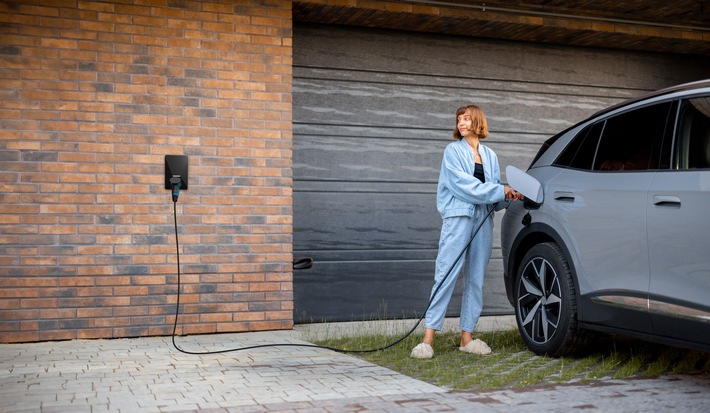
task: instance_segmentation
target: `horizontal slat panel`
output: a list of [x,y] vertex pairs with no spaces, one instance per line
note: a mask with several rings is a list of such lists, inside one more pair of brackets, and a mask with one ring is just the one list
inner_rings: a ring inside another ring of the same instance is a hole
[[[294,253],[307,250],[316,251],[322,250],[353,251],[401,250],[404,254],[408,250],[437,249],[441,220],[436,209],[435,194],[359,193],[340,193],[336,195],[326,192],[294,192],[295,215],[300,218],[294,222]],[[499,228],[503,211],[494,214],[494,227]],[[499,245],[499,231],[494,231],[494,245]]]
[[586,86],[607,89],[631,90],[637,94],[645,90],[651,90],[707,76],[707,68],[700,64],[701,60],[693,56],[672,55],[546,45],[527,42],[513,42],[407,32],[401,32],[337,26],[297,25],[294,31],[294,65],[300,66],[318,67],[349,70],[354,69],[375,72],[411,74],[478,79],[490,82],[525,82],[567,86]]
[[451,74],[443,75],[389,72],[383,72],[359,68],[346,69],[314,66],[310,61],[302,66],[294,66],[294,77],[303,80],[348,82],[366,84],[387,84],[393,86],[423,86],[435,88],[445,88],[449,90],[468,89],[479,90],[502,91],[551,96],[558,95],[629,99],[642,93],[646,90],[581,84],[562,84],[534,81],[523,81],[516,79],[477,78],[470,74],[465,74],[461,77],[455,76]]
[[416,249],[436,247],[440,225],[435,203],[430,195],[415,194],[359,193],[340,193],[335,196],[329,193],[308,193],[294,192],[294,204],[298,206],[294,214],[300,217],[294,224],[294,243],[299,249],[336,249],[340,250],[383,249]]
[[[389,140],[418,141],[449,142],[453,141],[452,133],[454,128],[453,121],[453,113],[451,113],[448,127],[434,128],[415,128],[411,126],[405,127],[383,126],[361,126],[353,125],[302,123],[295,121],[295,136],[308,138],[308,136],[337,138],[341,137],[350,138],[363,138]],[[539,144],[551,136],[549,133],[535,133],[531,131],[523,132],[507,132],[498,130],[490,126],[491,140],[503,143],[520,144]]]
[[491,129],[509,132],[531,132],[553,134],[592,114],[601,108],[620,101],[616,99],[570,95],[546,95],[494,90],[459,88],[454,94],[449,88],[434,88],[423,85],[409,86],[380,83],[359,83],[294,79],[293,89],[298,98],[294,107],[294,117],[300,123],[339,125],[356,125],[422,128],[454,128],[454,115],[457,108],[466,103],[474,103],[484,108]]
[[[435,193],[444,149],[454,139],[443,141],[422,141],[395,139],[344,137],[335,139],[331,136],[312,136],[298,135],[294,143],[294,158],[293,169],[295,190],[300,190],[300,181],[320,180],[350,182],[358,181],[420,183],[433,184]],[[497,136],[492,136],[484,142],[495,151],[498,156],[503,180],[506,165],[513,165],[525,170],[539,149],[541,142],[522,144],[505,143],[496,140]],[[345,183],[338,191],[349,191],[348,187]]]
[[[418,318],[426,308],[433,283],[434,262],[396,262],[337,262],[315,263],[311,269],[294,271],[294,284],[299,286],[294,291],[294,315],[297,322],[347,321],[392,318]],[[512,309],[506,298],[499,269],[501,265],[499,260],[491,260],[484,287],[484,314],[510,314]],[[462,286],[459,278],[454,296],[446,313],[450,316],[459,316]]]

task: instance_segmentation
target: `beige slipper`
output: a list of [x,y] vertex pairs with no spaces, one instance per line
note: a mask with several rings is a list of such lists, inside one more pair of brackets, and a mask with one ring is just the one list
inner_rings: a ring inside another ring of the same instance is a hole
[[459,350],[467,353],[483,355],[487,355],[492,352],[490,348],[486,343],[479,339],[476,339],[459,348]]
[[434,353],[432,346],[428,344],[424,343],[420,343],[411,351],[410,357],[420,359],[429,359],[433,357]]

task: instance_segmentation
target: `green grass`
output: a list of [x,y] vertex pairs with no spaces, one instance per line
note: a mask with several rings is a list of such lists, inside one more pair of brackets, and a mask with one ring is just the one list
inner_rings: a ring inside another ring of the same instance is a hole
[[[459,333],[438,334],[434,344],[435,357],[427,360],[416,360],[409,357],[410,351],[422,339],[420,334],[412,335],[396,346],[386,350],[372,353],[356,354],[360,358],[401,373],[445,388],[461,390],[504,388],[516,388],[536,385],[594,381],[604,379],[649,378],[681,374],[710,374],[710,354],[696,351],[671,347],[618,337],[602,336],[592,342],[584,354],[576,357],[553,358],[536,355],[528,350],[516,330],[476,334],[476,337],[486,341],[493,350],[493,354],[486,356],[472,355],[458,351]],[[358,337],[319,341],[318,344],[347,349],[363,349],[379,347],[393,341],[399,337],[375,334]]]

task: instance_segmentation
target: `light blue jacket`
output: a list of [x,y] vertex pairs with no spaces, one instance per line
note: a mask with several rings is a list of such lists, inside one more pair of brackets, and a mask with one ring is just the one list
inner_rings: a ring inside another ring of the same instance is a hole
[[474,177],[475,162],[472,149],[464,139],[450,143],[445,149],[442,162],[437,191],[437,208],[442,218],[457,216],[466,216],[473,217],[476,205],[492,204],[505,200],[504,186],[500,184],[500,170],[497,155],[485,145],[479,142],[479,153],[481,157],[484,171],[485,183]]

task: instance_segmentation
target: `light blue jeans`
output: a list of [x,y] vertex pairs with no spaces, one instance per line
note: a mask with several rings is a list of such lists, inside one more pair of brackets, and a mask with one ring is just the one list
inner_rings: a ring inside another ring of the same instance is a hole
[[463,272],[463,292],[459,326],[462,331],[473,332],[478,322],[483,306],[483,286],[485,275],[491,255],[493,231],[493,218],[489,219],[484,223],[465,254],[455,264],[454,261],[466,246],[473,232],[486,215],[488,206],[483,205],[476,208],[474,217],[461,216],[445,218],[442,225],[435,272],[435,283],[430,294],[433,294],[453,264],[454,267],[432,300],[426,315],[425,327],[439,331],[442,327],[446,313],[459,273]]

